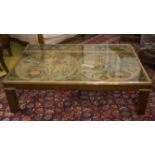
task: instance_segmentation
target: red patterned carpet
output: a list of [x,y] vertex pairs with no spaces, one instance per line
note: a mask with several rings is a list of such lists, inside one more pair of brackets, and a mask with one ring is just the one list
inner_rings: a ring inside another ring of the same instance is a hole
[[[31,91],[25,90],[21,91],[17,90],[17,94],[21,110],[15,114],[11,113],[4,93],[2,85],[0,81],[0,120],[75,120],[73,121],[80,120],[155,120],[155,91],[151,92],[147,107],[146,114],[142,116],[137,116],[135,109],[137,101],[137,92],[108,92],[86,91],[54,91],[56,90],[48,91],[35,91],[37,90]],[[85,43],[120,43],[120,35],[99,35],[95,37],[84,42]],[[155,70],[146,66],[145,66],[151,78],[155,74]],[[132,43],[136,50],[138,50],[139,46],[137,43]]]

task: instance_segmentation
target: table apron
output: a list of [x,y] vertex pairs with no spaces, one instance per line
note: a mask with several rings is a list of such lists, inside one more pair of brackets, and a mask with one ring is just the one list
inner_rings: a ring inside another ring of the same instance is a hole
[[52,89],[61,90],[92,90],[105,91],[116,90],[129,91],[136,90],[134,91],[141,89],[151,89],[151,85],[149,84],[141,85],[143,84],[125,84],[115,85],[111,84],[106,85],[102,84],[57,84],[59,83],[55,84],[24,84],[14,84],[8,83],[10,84],[5,83],[4,86],[4,88],[8,88],[23,89],[31,89],[48,90]]

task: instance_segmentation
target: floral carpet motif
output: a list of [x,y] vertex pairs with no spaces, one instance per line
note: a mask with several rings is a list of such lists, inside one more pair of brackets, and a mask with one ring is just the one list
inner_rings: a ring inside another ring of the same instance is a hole
[[[146,111],[146,114],[141,116],[137,115],[136,111],[137,99],[137,92],[123,92],[117,91],[113,92],[93,91],[81,91],[77,90],[73,91],[67,90],[69,91],[65,91],[59,90],[61,91],[50,90],[46,91],[42,90],[43,91],[31,90],[32,91],[26,90],[17,90],[17,95],[20,107],[20,110],[15,114],[11,113],[8,104],[3,88],[1,81],[0,83],[0,120],[21,120],[25,121],[36,120],[46,120],[44,121],[53,120],[71,120],[75,121],[82,120],[92,120],[97,121],[112,120],[155,120],[155,91],[151,91]],[[103,34],[84,42],[87,43],[120,43],[119,36],[114,35],[110,35],[105,38]],[[154,75],[155,71],[147,66],[145,66],[151,78]],[[134,43],[133,46],[138,50],[138,44]]]

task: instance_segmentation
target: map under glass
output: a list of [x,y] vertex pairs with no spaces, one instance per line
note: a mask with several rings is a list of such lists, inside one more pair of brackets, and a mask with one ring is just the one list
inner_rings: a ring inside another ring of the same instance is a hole
[[13,70],[10,72],[6,78],[6,80],[11,81],[95,81],[116,82],[132,82],[147,81],[147,78],[138,59],[132,46],[128,45],[106,45],[102,44],[96,45],[66,45],[59,44],[55,45],[28,45],[25,50],[22,56],[15,66]]

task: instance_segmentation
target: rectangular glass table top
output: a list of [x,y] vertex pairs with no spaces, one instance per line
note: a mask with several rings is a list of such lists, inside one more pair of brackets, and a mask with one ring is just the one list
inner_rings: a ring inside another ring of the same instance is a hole
[[93,82],[97,81],[106,82],[151,82],[148,76],[140,62],[134,50],[131,45],[125,44],[86,44],[80,44],[68,45],[58,44],[56,45],[28,45],[25,50],[22,56],[10,73],[6,77],[5,81],[13,82],[17,81],[18,82],[24,81],[25,82],[31,82],[35,81],[40,82],[47,81],[45,82],[60,81],[64,81],[69,82],[73,81],[80,82],[88,82],[86,81]]

